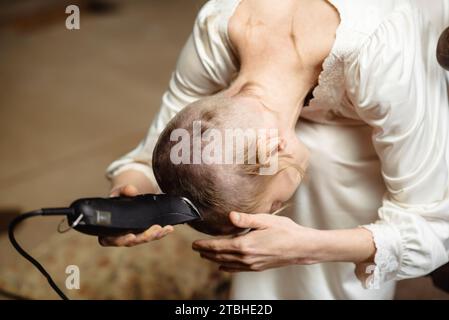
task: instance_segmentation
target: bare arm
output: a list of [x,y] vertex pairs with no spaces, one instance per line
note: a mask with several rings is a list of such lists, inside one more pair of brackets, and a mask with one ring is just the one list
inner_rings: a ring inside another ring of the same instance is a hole
[[202,257],[220,264],[220,269],[227,272],[258,271],[290,265],[306,265],[331,261],[338,262],[368,263],[372,261],[376,250],[373,241],[371,232],[362,228],[324,231],[300,226],[287,217],[276,216],[268,214],[249,214],[232,212],[230,218],[233,224],[241,228],[251,228],[252,232],[229,239],[214,239],[198,240],[193,243],[193,249],[200,252]]

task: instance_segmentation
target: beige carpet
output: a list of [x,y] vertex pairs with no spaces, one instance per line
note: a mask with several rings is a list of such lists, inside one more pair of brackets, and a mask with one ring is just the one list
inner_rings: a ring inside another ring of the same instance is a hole
[[[95,237],[85,236],[73,231],[65,234],[55,234],[37,247],[31,253],[47,270],[60,288],[72,299],[226,299],[229,287],[229,278],[223,273],[218,271],[217,266],[207,262],[201,258],[191,250],[191,241],[199,236],[185,226],[176,229],[176,235],[172,234],[163,241],[158,241],[145,245],[132,248],[104,248],[99,246]],[[5,291],[31,299],[58,299],[43,276],[27,261],[18,257],[0,270],[0,288]],[[65,282],[68,276],[66,269],[70,264],[79,267],[79,289],[68,290],[65,286]]]

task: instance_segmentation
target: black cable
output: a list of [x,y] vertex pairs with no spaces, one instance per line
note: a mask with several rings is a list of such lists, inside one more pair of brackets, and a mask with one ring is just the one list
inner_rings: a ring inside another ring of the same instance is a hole
[[69,300],[69,299],[56,284],[49,274],[42,265],[24,250],[18,243],[15,238],[14,233],[15,229],[19,223],[28,218],[39,216],[56,215],[66,215],[69,211],[71,212],[70,208],[53,208],[51,209],[43,209],[37,210],[20,215],[13,219],[9,225],[8,231],[9,239],[13,246],[21,255],[35,266],[46,278],[48,282],[55,292],[64,300]]

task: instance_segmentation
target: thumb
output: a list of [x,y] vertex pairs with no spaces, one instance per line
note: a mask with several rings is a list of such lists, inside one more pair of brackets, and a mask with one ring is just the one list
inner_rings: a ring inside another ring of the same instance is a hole
[[110,197],[125,196],[135,196],[139,194],[138,189],[133,185],[130,184],[126,185],[121,185],[113,187],[109,195]]
[[135,196],[139,194],[139,192],[137,188],[133,185],[129,184],[125,186],[124,186],[121,191],[120,193],[123,195],[128,196]]
[[270,222],[271,215],[265,214],[250,214],[232,211],[230,214],[230,219],[232,223],[236,226],[240,228],[263,229],[264,229],[271,225]]

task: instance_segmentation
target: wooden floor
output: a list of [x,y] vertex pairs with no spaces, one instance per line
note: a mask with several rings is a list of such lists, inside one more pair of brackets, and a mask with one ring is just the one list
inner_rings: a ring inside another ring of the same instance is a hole
[[[194,17],[202,2],[198,0],[119,1],[115,11],[103,14],[86,14],[81,16],[81,31],[67,31],[63,20],[49,13],[48,21],[37,21],[24,27],[19,18],[0,25],[0,229],[4,229],[8,220],[17,213],[46,206],[65,206],[78,197],[106,195],[109,186],[104,177],[105,168],[114,159],[136,145],[144,135],[152,118],[159,107],[161,96],[166,87],[180,49],[191,30]],[[42,243],[54,232],[55,219],[39,219],[25,224],[18,234],[23,245],[30,249]],[[433,288],[427,278],[401,282],[397,298],[448,298],[448,296]],[[2,232],[0,238],[0,268],[16,255],[7,241],[6,233]]]

